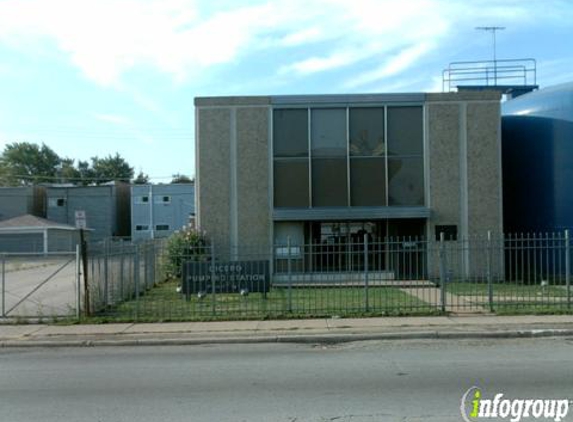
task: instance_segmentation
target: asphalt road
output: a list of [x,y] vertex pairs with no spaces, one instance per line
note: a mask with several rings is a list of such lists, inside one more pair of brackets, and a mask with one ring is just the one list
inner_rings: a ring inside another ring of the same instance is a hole
[[[473,385],[481,386],[485,398],[500,392],[515,398],[573,398],[573,339],[548,339],[469,341],[364,342],[330,346],[280,344],[167,347],[0,350],[0,420],[4,422],[121,421],[153,422],[170,421],[211,421],[286,422],[329,421],[343,422],[402,421],[446,422],[462,420],[459,409],[462,394]],[[563,420],[573,420],[573,408],[570,417]]]

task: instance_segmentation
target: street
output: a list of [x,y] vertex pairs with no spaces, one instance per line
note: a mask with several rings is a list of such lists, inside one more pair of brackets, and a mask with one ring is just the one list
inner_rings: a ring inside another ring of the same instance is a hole
[[[404,421],[444,422],[461,421],[460,402],[462,396],[472,385],[480,386],[484,395],[492,396],[499,392],[513,398],[573,398],[573,339],[556,339],[437,341],[378,341],[329,345],[266,344],[254,345],[215,345],[176,347],[135,347],[54,349],[0,349],[0,420],[4,422],[121,421],[153,422],[168,421],[243,421],[280,422],[335,421],[339,422]],[[565,420],[573,420],[573,412]]]

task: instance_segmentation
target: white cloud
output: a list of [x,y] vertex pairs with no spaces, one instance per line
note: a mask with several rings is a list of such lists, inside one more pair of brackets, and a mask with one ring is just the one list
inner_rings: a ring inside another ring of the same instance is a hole
[[346,82],[345,87],[348,88],[353,88],[377,81],[397,74],[405,70],[423,56],[430,52],[434,47],[433,43],[423,42],[422,43],[408,47],[397,54],[391,57],[381,66],[373,70],[357,76]]
[[284,46],[288,47],[292,47],[310,43],[318,41],[327,38],[321,28],[314,26],[316,27],[307,28],[296,32],[290,33],[282,38],[281,43]]
[[[197,0],[4,0],[0,2],[0,42],[25,51],[50,48],[54,43],[86,77],[104,86],[121,86],[122,76],[131,69],[143,66],[150,67],[171,75],[177,80],[184,81],[212,66],[236,62],[254,51],[264,51],[270,57],[269,74],[276,65],[282,73],[304,75],[340,68],[377,56],[383,61],[388,61],[387,54],[416,46],[437,44],[454,27],[472,27],[478,24],[501,24],[535,19],[547,2],[506,0],[502,2],[490,0],[455,2],[448,0],[312,0],[268,1],[236,6],[232,1],[226,10],[217,10],[213,4]],[[394,66],[400,69],[401,61],[412,65],[420,55],[394,59]],[[322,50],[310,52],[304,48],[319,42]],[[287,62],[280,60],[285,49],[292,53]],[[567,2],[556,2],[562,10],[567,8]],[[392,72],[392,65],[388,64],[387,72]]]
[[128,133],[135,139],[140,141],[145,144],[150,145],[154,143],[153,137],[138,128],[136,124],[129,118],[121,115],[105,113],[93,113],[93,118],[99,121],[111,124],[117,126],[124,131]]

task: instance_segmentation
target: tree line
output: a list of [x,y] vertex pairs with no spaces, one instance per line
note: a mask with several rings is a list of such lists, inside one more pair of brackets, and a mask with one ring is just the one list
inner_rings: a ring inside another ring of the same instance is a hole
[[[134,168],[118,153],[101,158],[97,156],[93,157],[88,162],[58,155],[55,151],[45,144],[40,145],[27,142],[14,142],[6,145],[0,157],[0,186],[23,186],[44,183],[67,183],[80,186],[97,185],[113,181],[120,181],[128,183],[143,184],[149,183],[149,176],[141,170],[134,178]],[[170,183],[193,183],[192,179],[180,173],[174,175]]]

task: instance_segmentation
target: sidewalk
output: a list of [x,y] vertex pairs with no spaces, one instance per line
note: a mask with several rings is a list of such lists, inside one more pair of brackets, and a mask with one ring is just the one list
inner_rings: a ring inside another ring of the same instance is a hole
[[294,342],[307,343],[329,343],[372,340],[491,338],[505,338],[573,336],[573,315],[549,316],[481,316],[469,316],[368,318],[362,319],[318,319],[296,320],[160,323],[135,323],[61,326],[53,325],[0,325],[0,347],[70,347],[93,346],[176,345],[193,345],[200,344]]

